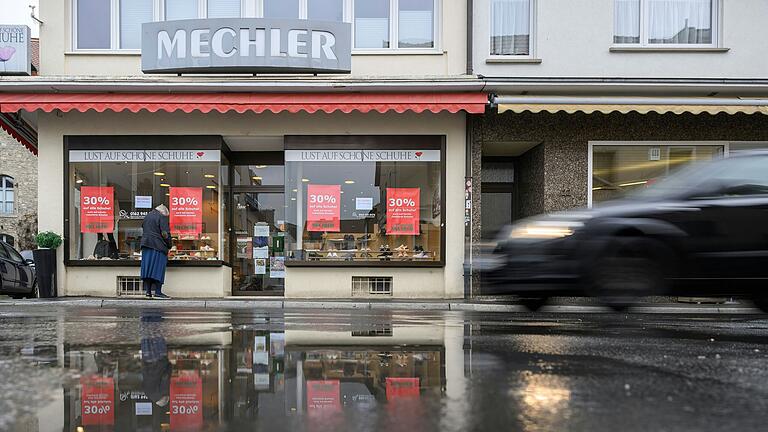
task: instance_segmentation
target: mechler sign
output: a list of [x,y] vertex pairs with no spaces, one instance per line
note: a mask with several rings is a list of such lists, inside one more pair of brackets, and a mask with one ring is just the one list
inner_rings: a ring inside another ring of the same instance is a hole
[[31,75],[31,32],[29,26],[19,25],[0,25],[0,75]]
[[146,73],[349,73],[351,69],[351,23],[303,20],[236,18],[181,20],[146,23],[142,25],[142,70]]

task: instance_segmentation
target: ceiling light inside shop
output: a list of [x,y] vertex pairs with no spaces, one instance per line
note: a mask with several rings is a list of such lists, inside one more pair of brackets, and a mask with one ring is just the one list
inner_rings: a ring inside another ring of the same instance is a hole
[[345,180],[345,182],[343,183],[348,184],[353,184],[356,182],[353,180]]
[[160,186],[163,187],[170,187],[170,184],[165,183],[161,183]]
[[205,174],[204,177],[207,178],[215,178],[215,175],[211,174]]
[[310,180],[305,178],[302,178],[302,182],[308,183],[309,181],[310,183]]
[[214,185],[207,185],[206,188],[209,189],[215,189],[218,187]]
[[77,179],[76,182],[77,184],[81,184],[83,183],[83,179]]
[[648,181],[646,180],[644,181],[638,181],[625,183],[618,185],[621,187],[634,186],[639,185],[643,185],[648,183]]
[[292,201],[296,201],[296,198],[291,198]]
[[298,189],[292,189],[293,194],[294,193],[297,193],[298,191]]
[[159,172],[154,172],[154,175],[157,176],[163,176],[167,175],[163,172],[161,172],[157,171]]
[[263,169],[267,167],[267,165],[256,165],[255,168],[258,169]]
[[253,176],[253,180],[257,181],[261,181],[262,179],[262,177],[260,176]]

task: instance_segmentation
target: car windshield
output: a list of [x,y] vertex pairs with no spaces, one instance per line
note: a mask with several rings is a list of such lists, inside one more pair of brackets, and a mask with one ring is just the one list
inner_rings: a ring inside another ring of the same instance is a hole
[[707,193],[723,187],[735,185],[751,185],[768,186],[768,155],[760,154],[759,155],[735,157],[728,159],[722,159],[692,164],[642,190],[628,196],[629,199],[648,200],[682,198],[698,192]]

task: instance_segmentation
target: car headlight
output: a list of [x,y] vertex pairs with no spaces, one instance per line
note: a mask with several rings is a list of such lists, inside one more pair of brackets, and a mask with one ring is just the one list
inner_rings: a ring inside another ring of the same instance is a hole
[[566,221],[531,221],[512,228],[510,235],[510,239],[554,239],[566,237],[574,234],[576,230],[584,225],[582,222]]

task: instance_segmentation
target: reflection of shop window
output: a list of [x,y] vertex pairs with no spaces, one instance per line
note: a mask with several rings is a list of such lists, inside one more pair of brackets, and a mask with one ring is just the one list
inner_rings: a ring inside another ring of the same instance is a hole
[[591,167],[589,204],[593,204],[623,197],[633,192],[646,188],[662,178],[691,163],[704,161],[723,156],[726,145],[721,143],[653,142],[614,142],[610,143],[592,143],[590,153]]
[[68,205],[68,259],[103,263],[107,261],[138,261],[141,257],[142,222],[146,214],[161,203],[171,210],[170,221],[173,246],[169,253],[169,260],[191,262],[216,261],[220,258],[219,207],[219,183],[220,151],[208,149],[148,150],[106,150],[102,148],[96,150],[70,149],[67,187]]
[[[406,137],[345,137],[347,144],[339,143],[320,148],[312,142],[320,140],[327,144],[327,137],[287,137],[287,142],[294,138],[286,151],[286,228],[289,234],[286,243],[288,264],[323,265],[424,265],[441,263],[443,242],[443,171],[440,137],[421,137],[410,140]],[[354,143],[359,142],[378,142],[367,146]],[[402,146],[404,141],[413,141],[407,146]]]

